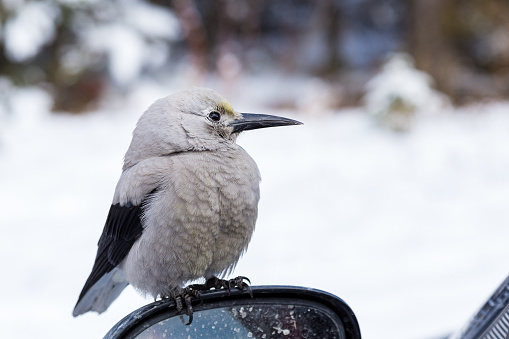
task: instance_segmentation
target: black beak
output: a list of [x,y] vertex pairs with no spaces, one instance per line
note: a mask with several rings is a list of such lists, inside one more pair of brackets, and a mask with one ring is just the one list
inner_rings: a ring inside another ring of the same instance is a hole
[[242,113],[242,118],[238,120],[233,121],[230,125],[233,129],[232,133],[261,128],[281,126],[292,125],[301,125],[302,123],[298,121],[290,119],[277,116],[258,114]]

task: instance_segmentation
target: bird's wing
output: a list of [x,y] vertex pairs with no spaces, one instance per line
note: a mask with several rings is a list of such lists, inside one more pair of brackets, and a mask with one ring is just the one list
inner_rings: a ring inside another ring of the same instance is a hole
[[[81,292],[73,314],[76,315],[92,310],[102,312],[93,306],[79,307],[81,301],[85,299],[86,295],[98,281],[114,269],[127,255],[135,242],[143,232],[141,221],[142,208],[144,203],[156,190],[148,194],[140,205],[135,205],[128,203],[123,206],[119,204],[113,204],[110,209],[102,234],[99,240],[97,254],[93,268]],[[127,282],[119,289],[117,294],[110,302],[110,304],[127,285]],[[99,298],[100,291],[96,291],[94,298]],[[92,297],[91,303],[95,302]],[[116,284],[110,282],[113,286]]]
[[133,245],[143,232],[141,218],[145,204],[157,190],[161,186],[164,175],[170,170],[172,161],[171,157],[157,157],[146,159],[123,171],[116,188],[112,205],[109,212],[103,232],[99,240],[97,253],[93,269],[84,286],[73,312],[74,316],[90,311],[103,312],[115,299],[128,284],[121,270],[118,266],[126,257]]
[[109,272],[123,260],[136,240],[141,234],[143,230],[140,217],[142,212],[142,207],[132,205],[120,206],[120,204],[116,204],[111,206],[102,234],[99,240],[97,254],[93,268],[80,295],[79,299],[105,274]]

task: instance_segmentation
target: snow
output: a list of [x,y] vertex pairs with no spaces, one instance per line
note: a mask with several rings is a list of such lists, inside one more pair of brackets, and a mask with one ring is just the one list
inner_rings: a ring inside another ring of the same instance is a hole
[[113,79],[120,84],[127,84],[139,77],[143,63],[143,51],[144,49],[142,37],[135,31],[128,27],[122,25],[113,24],[95,29],[88,37],[89,44],[92,50],[105,51],[108,57],[109,70]]
[[124,18],[129,25],[135,28],[146,36],[161,38],[165,39],[174,40],[178,38],[180,33],[180,28],[178,20],[174,14],[168,10],[161,7],[153,5],[149,3],[140,1],[127,1],[129,5],[124,7],[125,14],[123,13]]
[[[350,109],[310,116],[287,111],[278,111],[252,103],[288,90],[278,86],[273,77],[265,77],[265,87],[257,86],[259,80],[239,85],[228,93],[221,92],[222,85],[212,82],[208,84],[224,94],[238,110],[282,115],[303,121],[304,125],[246,132],[237,141],[257,160],[263,179],[257,228],[249,248],[232,275],[247,275],[255,285],[272,284],[308,286],[326,290],[344,299],[356,313],[364,338],[431,338],[450,333],[462,326],[507,275],[509,202],[509,114],[509,103],[483,104],[419,119],[412,130],[405,134],[397,134],[378,128],[362,109]],[[16,90],[12,97],[13,114],[1,115],[0,154],[0,225],[3,236],[0,255],[3,271],[0,292],[0,314],[5,338],[100,338],[126,314],[149,302],[128,287],[104,315],[88,314],[73,319],[71,312],[94,261],[97,241],[101,233],[131,134],[138,117],[153,100],[181,88],[181,83],[161,86],[146,82],[123,100],[112,100],[107,107],[86,115],[48,114],[49,103],[38,90]],[[302,97],[301,86],[293,84],[294,95]]]
[[56,28],[55,26],[60,14],[57,6],[48,2],[37,2],[33,1],[20,6],[15,16],[6,22],[4,35],[6,55],[13,61],[18,62],[23,62],[33,57],[40,51],[43,46],[52,41],[55,35]]

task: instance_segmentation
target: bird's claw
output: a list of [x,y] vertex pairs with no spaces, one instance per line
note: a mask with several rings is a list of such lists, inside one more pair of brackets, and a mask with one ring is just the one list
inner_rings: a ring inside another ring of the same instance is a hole
[[[205,290],[216,289],[227,289],[230,295],[232,287],[241,290],[247,290],[252,298],[253,294],[249,286],[250,281],[247,277],[239,276],[235,278],[227,280],[214,277],[210,278],[203,284],[195,284],[185,287],[180,293],[173,297],[175,301],[177,310],[183,325],[189,326],[193,320],[193,315],[192,298],[195,297],[200,299],[200,305],[204,302],[200,292]],[[185,321],[182,311],[184,310],[184,303],[186,311],[185,314],[189,319]]]
[[234,284],[233,285],[233,287],[235,287],[241,290],[247,290],[252,298],[253,298],[253,294],[251,289],[249,285],[251,284],[251,282],[247,277],[241,276],[239,276],[235,278],[229,280],[230,285]]
[[[187,326],[191,324],[193,320],[193,315],[192,298],[195,297],[200,299],[200,305],[203,301],[200,293],[198,290],[194,290],[186,286],[181,294],[175,296],[174,298],[176,305],[176,307],[183,325]],[[188,321],[185,321],[184,317],[182,314],[184,307],[183,302],[184,300],[186,310],[186,314],[188,317]]]

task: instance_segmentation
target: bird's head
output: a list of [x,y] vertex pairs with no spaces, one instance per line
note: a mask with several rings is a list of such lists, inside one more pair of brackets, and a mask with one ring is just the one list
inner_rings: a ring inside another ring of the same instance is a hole
[[299,121],[271,115],[243,113],[235,111],[227,101],[211,89],[196,87],[179,92],[158,100],[142,115],[133,134],[133,139],[126,155],[124,168],[129,167],[141,160],[154,156],[160,156],[177,152],[190,151],[216,150],[235,143],[237,137],[240,132],[260,128],[301,124]]
[[[230,103],[215,92],[207,88],[194,88],[176,94],[181,97],[178,105],[181,110],[181,114],[183,118],[183,127],[190,132],[187,136],[200,138],[202,140],[212,141],[211,139],[221,142],[226,141],[234,141],[240,132],[255,129],[269,127],[289,125],[298,125],[302,123],[291,119],[276,116],[260,114],[241,113],[234,110]],[[176,99],[169,97],[172,101]]]

